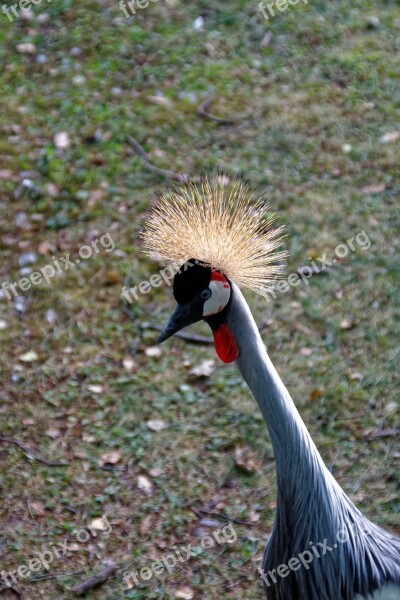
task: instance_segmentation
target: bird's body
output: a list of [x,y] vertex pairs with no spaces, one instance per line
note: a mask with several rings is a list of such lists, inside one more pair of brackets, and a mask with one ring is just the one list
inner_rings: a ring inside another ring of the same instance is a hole
[[[175,260],[192,257],[175,276],[174,293],[178,306],[160,336],[160,343],[184,327],[201,319],[207,321],[213,332],[217,353],[224,362],[235,361],[257,402],[269,432],[275,453],[278,493],[275,523],[264,556],[260,573],[269,600],[400,600],[400,540],[366,519],[349,499],[324,464],[289,394],[272,364],[248,306],[237,285],[229,278],[231,274],[249,288],[263,294],[271,275],[279,273],[279,267],[273,266],[273,251],[278,246],[276,231],[262,229],[260,203],[253,212],[245,188],[227,196],[218,181],[213,187],[207,184],[201,189],[162,199],[148,221],[149,227],[144,237],[148,249],[154,252],[160,246],[163,256]],[[173,220],[178,214],[178,231],[173,231]],[[239,231],[241,217],[248,232]],[[241,259],[235,261],[235,242]],[[258,267],[252,274],[252,260]]]
[[[255,397],[268,428],[275,454],[278,490],[277,512],[272,534],[264,555],[261,574],[269,600],[353,600],[358,592],[363,598],[389,581],[398,582],[399,586],[394,592],[400,600],[400,540],[366,519],[350,501],[324,464],[289,394],[271,362],[247,304],[237,286],[233,284],[231,306],[226,318],[239,347],[240,354],[237,360],[237,365]],[[286,565],[287,569],[281,568],[282,578],[276,571],[280,565]]]

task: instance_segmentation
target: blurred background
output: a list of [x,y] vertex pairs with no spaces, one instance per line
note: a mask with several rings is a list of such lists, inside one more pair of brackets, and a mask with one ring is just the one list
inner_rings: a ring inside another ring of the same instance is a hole
[[[116,1],[22,0],[20,4],[3,3],[0,9],[0,134],[0,340],[1,346],[0,505],[0,569],[12,571],[67,538],[71,549],[48,567],[17,576],[10,589],[0,588],[0,597],[57,600],[77,597],[72,587],[90,575],[111,567],[105,582],[87,593],[93,599],[255,599],[264,597],[256,573],[274,518],[276,488],[272,447],[256,405],[233,365],[221,365],[212,346],[175,338],[158,348],[156,327],[162,325],[174,306],[171,289],[164,284],[128,304],[121,294],[124,285],[135,286],[162,268],[142,253],[138,236],[141,219],[155,197],[185,173],[192,177],[219,164],[231,178],[242,172],[269,201],[287,227],[288,274],[364,231],[372,244],[367,250],[357,247],[322,276],[317,276],[269,302],[247,293],[271,356],[330,470],[360,509],[385,528],[400,532],[398,363],[399,317],[399,78],[400,14],[398,2],[312,0],[263,14],[256,1],[137,1],[130,6]],[[199,540],[227,523],[234,525],[238,540],[203,551],[165,576],[124,582],[123,572],[140,570],[179,546],[199,547]],[[22,282],[47,266],[48,281]],[[188,333],[209,336],[207,326],[198,325]],[[21,282],[17,295],[6,286]]]

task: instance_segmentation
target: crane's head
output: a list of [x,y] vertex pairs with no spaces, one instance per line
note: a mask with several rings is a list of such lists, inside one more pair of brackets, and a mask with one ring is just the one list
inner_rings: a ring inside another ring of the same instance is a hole
[[218,356],[225,362],[231,362],[237,358],[238,352],[236,345],[226,323],[226,314],[230,301],[232,291],[230,282],[222,272],[196,259],[191,259],[183,264],[174,278],[173,291],[177,306],[166,325],[161,332],[157,342],[161,343],[185,327],[203,319],[209,324],[214,334],[215,345]]
[[262,198],[255,200],[252,188],[240,179],[230,183],[227,177],[218,173],[211,179],[203,178],[199,186],[189,182],[179,189],[169,190],[165,196],[161,196],[145,220],[142,236],[146,250],[150,254],[181,266],[174,279],[173,289],[177,307],[157,340],[162,342],[181,329],[202,319],[208,322],[213,331],[216,350],[222,360],[228,363],[238,357],[232,334],[226,323],[226,315],[233,295],[231,281],[265,295],[283,270],[282,260],[287,254],[276,249],[281,245],[281,228],[271,228],[276,217],[268,212],[268,207]]

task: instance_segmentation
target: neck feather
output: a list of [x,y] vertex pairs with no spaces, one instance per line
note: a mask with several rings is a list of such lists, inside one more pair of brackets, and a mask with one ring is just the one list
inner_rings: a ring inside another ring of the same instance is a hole
[[[299,486],[303,494],[305,485],[312,487],[317,480],[324,481],[329,485],[337,485],[326,468],[318,451],[288,392],[273,365],[269,357],[249,308],[238,287],[232,283],[233,295],[228,317],[228,324],[234,336],[240,352],[237,365],[241,373],[255,397],[268,429],[275,453],[278,489],[278,499],[295,501]],[[322,478],[315,477],[318,471]]]

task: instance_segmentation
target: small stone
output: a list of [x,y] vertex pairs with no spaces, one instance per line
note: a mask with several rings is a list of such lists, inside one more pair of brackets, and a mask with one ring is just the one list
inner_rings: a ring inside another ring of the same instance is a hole
[[379,28],[380,24],[379,18],[376,16],[369,16],[368,18],[367,16],[366,23],[367,29],[375,29]]
[[160,419],[153,419],[147,421],[146,424],[149,429],[155,432],[159,432],[167,428],[168,428],[168,423]]
[[260,43],[260,47],[263,48],[264,48],[268,47],[272,38],[272,33],[269,31],[267,31],[263,37]]
[[52,326],[55,324],[58,318],[58,316],[55,310],[53,309],[48,309],[46,312],[45,317],[47,322]]
[[200,32],[204,30],[204,20],[202,16],[200,16],[196,18],[193,25],[194,30]]
[[18,261],[20,267],[24,267],[28,265],[33,264],[36,262],[37,258],[37,254],[34,252],[27,252],[20,255]]
[[142,491],[149,495],[152,493],[153,489],[153,485],[149,478],[143,475],[139,475],[137,479],[137,487]]
[[132,357],[128,356],[122,360],[122,364],[124,368],[128,371],[131,371],[137,366],[135,361]]
[[62,131],[55,134],[53,140],[54,138],[54,143],[57,149],[67,149],[70,145],[70,140],[69,136],[67,132]]
[[80,86],[85,84],[86,82],[86,77],[85,77],[82,75],[77,75],[72,78],[72,81],[75,85]]
[[91,528],[98,531],[106,531],[108,528],[108,526],[105,518],[101,517],[102,518],[95,518],[91,523]]
[[34,20],[35,16],[32,10],[30,9],[22,9],[20,13],[20,18],[21,20],[30,21]]
[[50,20],[50,14],[45,12],[38,15],[36,21],[37,19],[37,23],[42,24],[40,25],[48,23]]
[[36,52],[36,46],[32,43],[20,43],[22,44],[17,44],[16,48],[18,53],[28,55],[34,55]]
[[192,600],[194,597],[194,590],[191,588],[186,586],[179,589],[175,592],[175,598],[183,600]]

